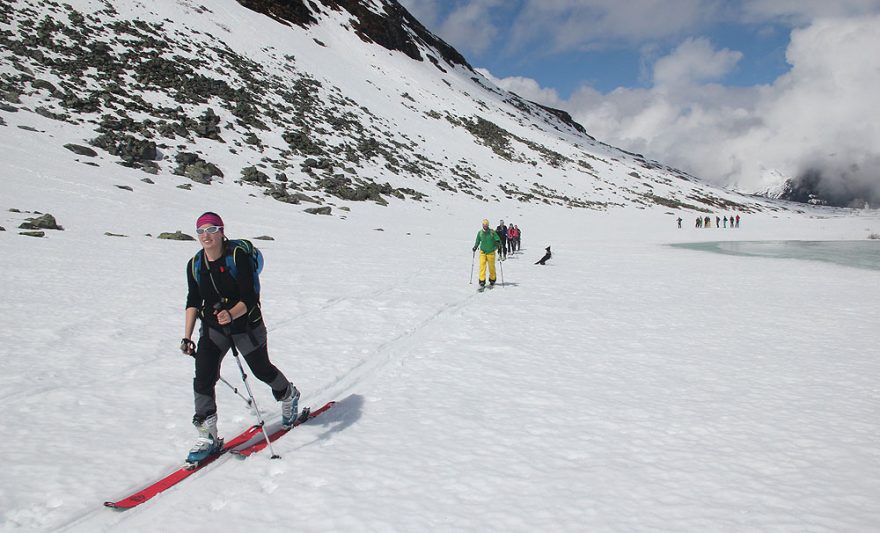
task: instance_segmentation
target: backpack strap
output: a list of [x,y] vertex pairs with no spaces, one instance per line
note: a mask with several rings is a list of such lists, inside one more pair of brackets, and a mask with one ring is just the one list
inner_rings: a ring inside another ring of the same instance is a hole
[[193,257],[191,261],[191,271],[192,275],[198,286],[202,285],[201,284],[201,273],[204,261],[204,250],[199,250]]

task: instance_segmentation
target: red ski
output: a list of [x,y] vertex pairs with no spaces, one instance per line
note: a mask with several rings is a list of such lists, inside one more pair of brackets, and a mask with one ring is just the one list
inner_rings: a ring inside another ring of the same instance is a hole
[[[160,480],[155,482],[127,497],[117,501],[108,501],[103,504],[107,507],[122,510],[130,509],[139,505],[180,482],[211,463],[223,455],[230,452],[239,454],[243,457],[251,455],[268,446],[259,425],[255,425],[248,428],[237,436],[225,443],[220,452],[207,458],[194,467],[183,466]],[[336,403],[331,401],[315,411],[304,409],[294,427],[321,414],[332,407]],[[291,429],[275,431],[270,437],[272,441],[277,440]],[[256,444],[250,446],[244,446],[257,437],[260,437]],[[235,448],[244,447],[240,449]]]
[[[332,400],[316,410],[301,414],[300,417],[292,427],[287,429],[280,429],[269,435],[269,440],[273,442],[280,438],[291,430],[299,425],[320,415],[330,409],[336,403]],[[265,438],[263,438],[251,445],[243,448],[232,450],[232,454],[242,458],[255,454],[265,448],[268,444]]]
[[122,510],[132,508],[150,499],[161,492],[175,485],[206,466],[234,448],[243,445],[261,433],[260,425],[255,425],[248,428],[237,436],[225,443],[220,452],[199,462],[197,466],[189,468],[185,466],[181,467],[162,479],[140,490],[129,496],[118,501],[108,501],[103,504],[108,507]]

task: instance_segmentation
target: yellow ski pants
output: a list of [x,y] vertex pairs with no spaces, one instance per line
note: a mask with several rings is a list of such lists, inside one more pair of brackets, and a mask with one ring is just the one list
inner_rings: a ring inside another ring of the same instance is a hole
[[486,278],[486,267],[488,262],[489,272],[489,280],[493,283],[496,279],[495,252],[487,254],[481,250],[480,253],[480,259],[479,282],[485,282]]

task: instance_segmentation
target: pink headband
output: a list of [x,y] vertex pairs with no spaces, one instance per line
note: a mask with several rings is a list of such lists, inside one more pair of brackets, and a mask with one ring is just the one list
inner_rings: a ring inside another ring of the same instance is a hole
[[215,213],[211,212],[206,212],[200,216],[197,220],[196,224],[196,228],[202,227],[204,225],[208,224],[218,226],[224,226],[223,221],[220,216]]

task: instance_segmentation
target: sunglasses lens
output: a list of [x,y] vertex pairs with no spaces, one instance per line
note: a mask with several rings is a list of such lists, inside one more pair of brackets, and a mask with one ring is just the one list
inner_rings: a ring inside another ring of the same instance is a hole
[[202,228],[198,228],[197,227],[196,232],[199,236],[205,233],[214,234],[221,230],[223,226],[207,226],[209,227]]

